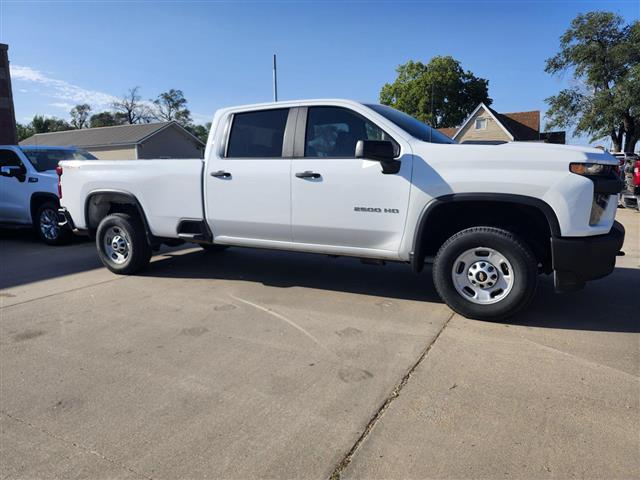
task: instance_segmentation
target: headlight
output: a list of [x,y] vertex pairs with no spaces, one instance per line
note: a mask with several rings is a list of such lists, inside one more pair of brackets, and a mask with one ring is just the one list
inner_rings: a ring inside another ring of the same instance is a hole
[[612,170],[612,166],[594,163],[570,163],[569,170],[573,173],[580,175],[595,176],[600,176],[609,175]]

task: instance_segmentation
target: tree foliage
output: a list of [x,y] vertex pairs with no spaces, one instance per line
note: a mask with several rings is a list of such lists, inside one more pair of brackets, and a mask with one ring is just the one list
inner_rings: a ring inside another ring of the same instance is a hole
[[77,105],[71,109],[70,113],[71,119],[71,126],[75,129],[81,129],[89,126],[89,116],[91,112],[91,106],[85,103]]
[[193,135],[199,139],[206,144],[211,126],[211,122],[209,122],[204,125],[197,125],[191,124],[184,127]]
[[70,130],[74,127],[63,120],[53,117],[47,117],[40,115],[35,115],[32,120],[32,121],[27,124],[23,124],[17,123],[17,128],[18,142],[35,134],[46,133]]
[[488,95],[488,80],[477,77],[470,71],[464,71],[459,61],[449,56],[435,56],[427,64],[411,61],[397,67],[397,78],[393,83],[384,85],[380,93],[380,102],[398,109],[437,128],[448,127],[455,127],[461,124],[481,101],[488,105],[493,102]]
[[187,107],[187,102],[182,91],[175,89],[170,89],[169,91],[161,93],[153,102],[155,106],[154,113],[155,118],[162,121],[175,121],[183,126],[191,125],[191,115],[190,111]]
[[589,134],[592,141],[610,136],[615,150],[633,152],[640,134],[640,22],[636,21],[626,26],[622,17],[610,12],[591,12],[577,16],[560,39],[560,52],[546,61],[546,72],[551,74],[572,73],[573,85],[546,99],[549,107],[547,128],[573,128],[576,134]]
[[145,102],[143,102],[139,93],[139,87],[132,88],[124,95],[120,99],[113,102],[112,107],[114,111],[123,114],[125,119],[125,123],[130,124],[147,123],[151,120],[152,115],[148,106]]
[[113,126],[123,125],[127,123],[127,118],[125,114],[121,112],[117,112],[103,111],[105,112],[100,112],[91,116],[89,122],[90,128]]

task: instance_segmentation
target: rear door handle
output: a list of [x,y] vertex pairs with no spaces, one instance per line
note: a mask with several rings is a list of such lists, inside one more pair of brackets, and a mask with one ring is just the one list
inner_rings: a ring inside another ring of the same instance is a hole
[[321,174],[316,172],[310,171],[306,171],[302,172],[298,172],[294,175],[298,178],[321,178]]
[[210,175],[214,177],[223,178],[227,178],[231,177],[231,173],[221,170],[213,172],[210,173]]

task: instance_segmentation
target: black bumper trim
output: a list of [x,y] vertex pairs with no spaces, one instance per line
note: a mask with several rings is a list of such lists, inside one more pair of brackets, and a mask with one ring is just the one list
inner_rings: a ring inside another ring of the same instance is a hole
[[87,235],[88,231],[76,228],[73,221],[71,216],[65,207],[59,208],[57,213],[58,217],[58,225],[61,227],[66,227],[70,229],[74,234],[79,235]]
[[571,291],[578,290],[584,287],[586,281],[601,278],[611,273],[615,267],[615,260],[623,244],[625,235],[625,229],[619,222],[615,222],[608,234],[589,237],[552,237],[551,241],[552,259],[552,264],[554,271],[554,280],[556,291]]
[[594,184],[594,193],[597,194],[612,195],[616,195],[625,189],[625,183],[617,176],[612,174],[611,176],[585,176],[592,180]]

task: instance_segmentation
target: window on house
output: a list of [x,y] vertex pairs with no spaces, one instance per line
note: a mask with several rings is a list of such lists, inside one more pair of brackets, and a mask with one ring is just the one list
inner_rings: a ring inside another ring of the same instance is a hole
[[475,121],[475,129],[478,130],[483,130],[487,128],[487,119],[485,118],[477,118]]

